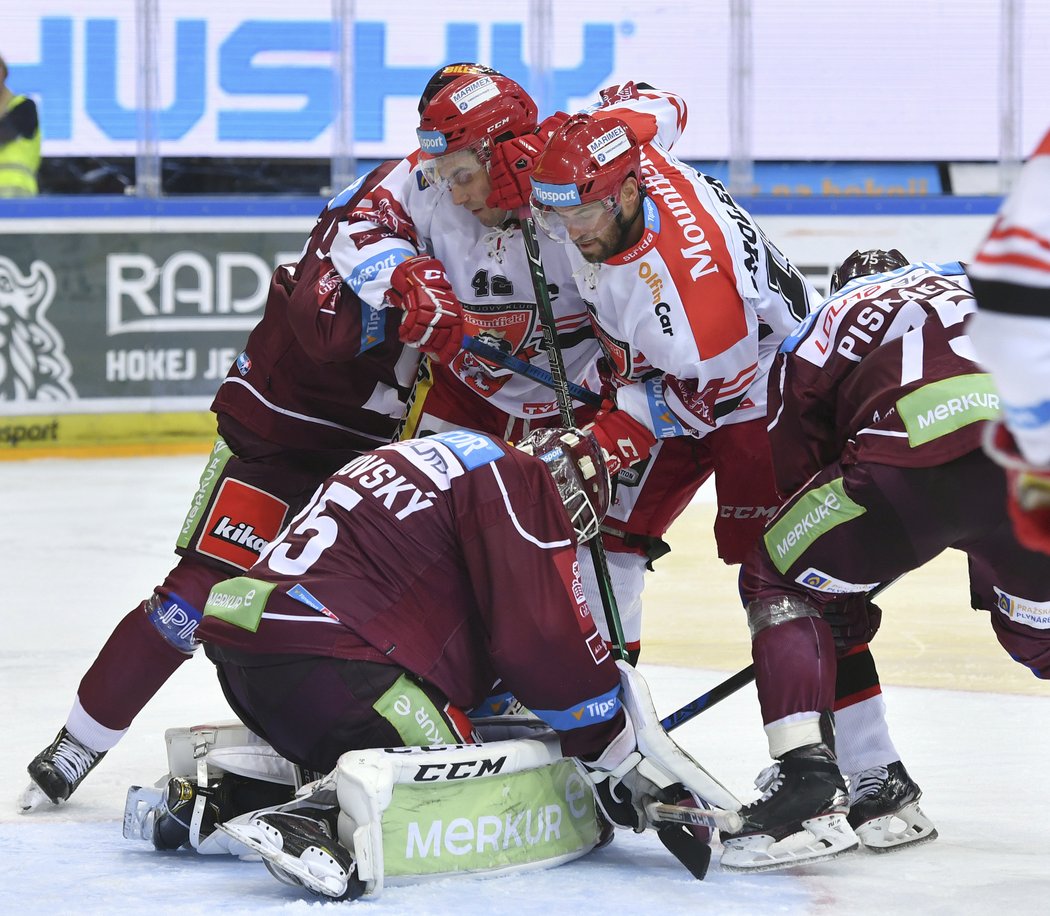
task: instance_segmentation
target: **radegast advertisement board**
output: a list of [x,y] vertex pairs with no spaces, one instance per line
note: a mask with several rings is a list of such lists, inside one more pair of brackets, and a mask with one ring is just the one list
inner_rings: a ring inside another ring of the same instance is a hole
[[[344,30],[349,39],[353,153],[362,160],[404,155],[415,146],[416,104],[427,79],[439,65],[473,59],[495,67],[530,88],[543,114],[589,106],[599,88],[636,79],[681,93],[690,108],[690,122],[675,151],[683,160],[727,159],[733,117],[751,138],[753,159],[771,161],[994,161],[1000,157],[1001,2],[965,3],[965,15],[945,16],[943,0],[842,0],[832,5],[823,0],[751,0],[749,25],[752,44],[749,92],[737,103],[734,77],[745,65],[734,57],[728,3],[605,1],[599,4],[552,2],[547,35],[533,36],[529,4],[480,4],[472,0],[404,0],[396,4],[367,0],[344,4],[357,18],[344,29],[332,22],[332,0],[226,0],[157,0],[158,134],[163,156],[331,156],[336,112],[340,109],[337,52]],[[35,0],[4,10],[3,45],[14,91],[32,94],[40,106],[46,156],[132,155],[140,124],[137,105],[136,4],[133,0]],[[1018,86],[1050,86],[1050,3],[1027,3],[1016,49]],[[1029,151],[1046,129],[1045,93],[1018,92],[1022,151]],[[541,46],[549,68],[543,78],[529,76]]]
[[260,228],[265,221],[213,220],[203,230],[151,220],[150,231],[141,231],[128,219],[121,231],[99,231],[91,221],[59,220],[51,231],[0,233],[0,451],[44,445],[134,441],[157,427],[160,415],[174,416],[168,436],[211,434],[215,421],[206,413],[216,390],[263,312],[271,275],[276,264],[295,261],[311,222],[305,219],[300,230]]

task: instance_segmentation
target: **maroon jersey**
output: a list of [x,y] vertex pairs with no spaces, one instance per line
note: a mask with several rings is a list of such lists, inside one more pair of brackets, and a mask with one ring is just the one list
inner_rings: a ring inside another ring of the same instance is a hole
[[956,458],[980,446],[982,421],[997,415],[999,403],[988,376],[975,364],[972,345],[965,332],[965,320],[976,306],[960,264],[915,264],[895,271],[854,280],[823,304],[782,345],[770,375],[768,396],[771,439],[778,485],[784,496],[792,493],[820,469],[841,458],[843,462],[865,461],[905,467],[930,467]]
[[402,312],[395,309],[373,310],[346,285],[328,257],[330,245],[340,223],[348,221],[359,200],[374,188],[396,163],[387,161],[333,199],[319,217],[297,265],[280,266],[273,275],[263,317],[250,335],[245,348],[231,368],[212,405],[213,412],[228,414],[269,442],[299,448],[367,450],[390,441],[403,412],[405,395],[415,376],[419,353],[400,344],[397,331]]
[[311,501],[245,576],[214,587],[196,635],[203,640],[249,652],[306,654],[387,662],[402,667],[440,688],[453,703],[465,709],[481,703],[496,681],[561,733],[609,723],[619,711],[617,670],[593,622],[579,576],[575,536],[551,476],[542,461],[479,433],[452,431],[386,446],[351,461],[322,485]]

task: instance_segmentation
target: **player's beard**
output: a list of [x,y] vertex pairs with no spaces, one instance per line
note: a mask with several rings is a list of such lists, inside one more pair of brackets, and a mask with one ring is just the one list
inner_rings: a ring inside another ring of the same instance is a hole
[[632,235],[635,224],[642,214],[642,209],[640,205],[635,214],[629,219],[625,219],[622,211],[615,215],[612,224],[596,237],[587,241],[592,247],[585,251],[577,246],[585,260],[591,263],[600,263],[628,249],[633,244]]

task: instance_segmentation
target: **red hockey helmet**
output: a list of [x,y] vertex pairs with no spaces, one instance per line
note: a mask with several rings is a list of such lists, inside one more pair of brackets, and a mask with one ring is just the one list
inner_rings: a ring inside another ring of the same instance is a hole
[[617,214],[620,204],[620,188],[629,176],[641,179],[640,145],[632,129],[623,121],[612,117],[598,119],[586,114],[578,114],[565,121],[551,137],[538,160],[531,179],[533,190],[531,205],[538,222],[553,237],[566,241],[566,220],[583,228],[603,220],[605,214]]
[[443,88],[456,79],[465,75],[501,75],[495,69],[473,62],[457,62],[443,65],[429,79],[421,95],[418,107],[418,113],[421,117],[423,112],[437,93]]
[[830,283],[830,293],[836,293],[853,279],[874,274],[888,272],[906,266],[910,263],[898,249],[885,250],[877,249],[862,251],[856,250],[844,260],[832,275]]
[[577,536],[578,544],[597,536],[609,505],[611,494],[611,481],[601,448],[593,434],[572,428],[545,428],[533,432],[519,442],[517,448],[542,460],[552,476]]
[[537,108],[535,102],[518,83],[497,73],[487,74],[470,74],[459,77],[439,90],[422,112],[417,133],[424,173],[433,185],[448,181],[461,171],[468,177],[486,164],[495,145],[505,140],[535,131],[537,124]]

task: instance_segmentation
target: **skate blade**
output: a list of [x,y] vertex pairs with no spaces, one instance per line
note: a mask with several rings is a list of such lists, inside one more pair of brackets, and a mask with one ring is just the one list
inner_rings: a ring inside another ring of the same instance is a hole
[[907,847],[913,847],[936,839],[938,835],[937,829],[921,810],[916,801],[905,806],[897,812],[870,820],[854,829],[863,846],[872,853],[884,853]]
[[21,814],[27,814],[44,807],[48,805],[55,806],[59,804],[52,801],[49,797],[35,782],[31,782],[20,794],[17,802],[19,810]]
[[728,872],[749,872],[771,871],[823,862],[859,849],[860,841],[843,814],[833,814],[802,821],[802,830],[776,841],[769,835],[756,835],[725,840],[723,853],[720,860],[720,870]]
[[165,792],[156,788],[133,786],[128,789],[124,811],[122,832],[125,839],[153,841],[153,828],[157,809],[165,798]]
[[283,852],[280,833],[264,825],[246,824],[234,825],[218,824],[218,829],[250,848],[262,858],[268,870],[281,882],[293,886],[301,886],[316,894],[329,897],[339,897],[346,893],[349,877],[331,856],[316,847],[310,846],[298,857]]

